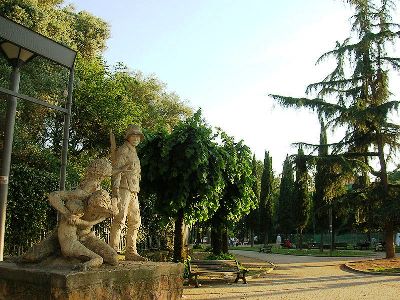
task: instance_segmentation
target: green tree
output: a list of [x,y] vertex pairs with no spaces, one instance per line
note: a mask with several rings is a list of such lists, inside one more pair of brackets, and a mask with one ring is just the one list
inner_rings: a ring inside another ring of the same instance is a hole
[[264,159],[263,170],[261,179],[260,202],[260,229],[261,241],[263,241],[264,245],[268,244],[268,237],[272,234],[273,214],[273,182],[272,159],[270,156],[268,151],[265,151],[265,155]]
[[[109,34],[109,25],[104,21],[86,12],[78,12],[71,6],[65,6],[64,1],[50,0],[39,1],[25,0],[5,0],[0,2],[0,14],[7,17],[71,48],[76,49],[78,53],[75,65],[75,82],[70,133],[69,162],[67,186],[74,186],[79,180],[79,175],[88,161],[97,156],[109,154],[109,130],[113,129],[118,139],[122,142],[123,133],[129,123],[135,122],[148,129],[165,128],[169,130],[192,113],[191,109],[174,93],[166,90],[166,85],[154,76],[145,76],[139,72],[131,72],[122,64],[115,67],[109,67],[102,57]],[[51,176],[43,175],[48,182],[37,181],[33,182],[29,191],[35,199],[46,199],[45,193],[55,189],[43,190],[42,186],[51,187],[59,172],[59,158],[61,149],[63,116],[59,113],[21,100],[18,104],[18,110],[14,138],[11,177],[13,172],[22,169],[47,171]],[[68,79],[68,72],[60,67],[37,56],[21,69],[21,92],[55,104],[63,105],[64,93]],[[17,198],[16,192],[24,189],[26,182],[31,182],[31,173],[26,173],[26,179],[20,172],[18,182],[14,182],[9,197],[10,204],[7,213],[16,215],[20,209],[31,209],[32,206],[22,204],[29,201],[29,195],[25,193],[23,199]],[[4,58],[0,56],[0,84],[6,88],[11,70]],[[37,209],[25,215],[36,213],[41,220],[51,219],[52,210],[48,207],[44,208],[40,214]],[[19,220],[32,228],[39,230],[33,218]],[[16,234],[15,238],[25,239],[24,235]],[[0,105],[0,110],[4,112],[4,100]],[[9,217],[6,222],[12,222]]]
[[88,151],[96,153],[106,153],[109,148],[108,130],[112,129],[120,139],[129,123],[138,124],[149,131],[164,128],[170,131],[179,121],[184,119],[192,113],[191,109],[183,103],[177,95],[166,90],[166,85],[154,76],[145,76],[139,72],[129,72],[125,66],[120,65],[114,70],[110,70],[99,58],[85,59],[84,63],[78,65],[76,72],[80,83],[76,89],[71,132],[71,144],[75,155]]
[[283,169],[281,179],[280,187],[279,191],[278,206],[277,213],[278,211],[278,226],[279,230],[286,234],[293,232],[295,229],[293,209],[294,180],[294,177],[292,165],[288,156],[287,156],[283,164]]
[[[313,202],[312,209],[313,207],[313,219],[315,228],[320,231],[321,236],[320,238],[321,244],[320,250],[323,251],[323,233],[328,227],[328,215],[326,197],[325,198],[326,193],[327,179],[328,177],[326,160],[322,159],[318,159],[316,163],[316,173],[314,178],[314,182],[315,190],[312,198]],[[320,123],[321,127],[320,132],[320,139],[318,149],[318,157],[322,158],[326,158],[328,155],[328,143],[327,138],[326,127],[324,122],[322,118],[320,118]]]
[[[332,154],[340,154],[346,158],[345,163],[355,162],[359,166],[354,172],[359,194],[365,192],[365,197],[372,199],[379,199],[382,214],[378,217],[385,232],[386,248],[386,258],[395,257],[393,236],[394,228],[399,224],[397,218],[393,216],[392,211],[394,204],[387,178],[387,156],[384,150],[386,148],[394,152],[398,147],[399,126],[389,120],[390,112],[398,108],[399,101],[390,101],[389,82],[389,75],[391,70],[398,70],[400,63],[400,59],[396,57],[390,57],[386,49],[388,44],[395,42],[399,38],[398,33],[399,25],[392,22],[391,17],[395,2],[387,0],[377,1],[353,0],[348,2],[355,10],[352,28],[353,35],[342,43],[337,43],[336,48],[322,55],[318,62],[332,56],[336,58],[337,64],[333,72],[322,81],[311,85],[307,89],[308,94],[317,90],[319,96],[314,99],[284,97],[272,95],[285,106],[304,107],[311,108],[325,117],[330,126],[344,126],[347,131],[342,140],[333,146]],[[368,187],[368,176],[366,170],[378,178],[378,183]],[[372,168],[371,158],[376,158],[380,169],[376,171]],[[336,103],[331,103],[323,100],[332,96],[336,98]]]
[[184,258],[183,247],[183,237],[184,219],[188,223],[207,219],[219,208],[219,198],[224,185],[222,174],[223,165],[220,152],[217,144],[214,140],[214,135],[210,127],[202,120],[200,110],[192,117],[179,123],[170,134],[163,132],[148,136],[148,140],[142,144],[140,151],[140,156],[142,167],[142,188],[146,193],[153,194],[157,197],[157,210],[165,216],[172,217],[175,221],[174,246],[174,261],[180,261]]

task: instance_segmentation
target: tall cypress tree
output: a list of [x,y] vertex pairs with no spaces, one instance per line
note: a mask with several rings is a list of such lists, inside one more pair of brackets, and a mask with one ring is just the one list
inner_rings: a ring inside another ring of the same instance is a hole
[[280,231],[285,234],[292,233],[295,229],[294,223],[293,204],[294,181],[294,177],[292,165],[288,156],[287,156],[284,162],[280,186],[280,191],[278,201],[278,227]]
[[[321,236],[320,238],[321,244],[320,250],[323,251],[323,234],[324,230],[328,228],[328,213],[326,200],[325,196],[326,184],[327,184],[326,179],[327,174],[326,161],[322,159],[319,159],[316,164],[316,173],[314,179],[315,191],[313,195],[313,213],[314,225],[316,229],[320,231]],[[321,127],[320,132],[320,139],[318,149],[318,157],[322,158],[326,158],[328,155],[328,146],[326,128],[325,124],[322,118],[320,118],[320,123]]]
[[264,163],[263,167],[263,171],[261,179],[260,202],[260,227],[261,239],[265,245],[268,243],[268,237],[272,232],[272,219],[273,215],[272,190],[273,177],[272,164],[272,159],[270,156],[268,151],[265,151]]
[[294,192],[293,202],[294,222],[297,232],[299,235],[299,248],[302,249],[302,241],[303,231],[308,222],[310,214],[310,209],[311,201],[310,203],[309,180],[309,176],[307,170],[307,165],[306,160],[303,149],[299,147],[297,156],[296,157],[296,178]]

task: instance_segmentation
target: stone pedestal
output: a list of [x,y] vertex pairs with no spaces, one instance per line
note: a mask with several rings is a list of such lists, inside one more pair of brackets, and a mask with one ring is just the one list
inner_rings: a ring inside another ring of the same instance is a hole
[[0,263],[0,299],[11,299],[16,300],[27,299],[31,300],[42,299],[72,300],[107,299],[153,299],[180,299],[183,291],[183,264],[144,262],[128,262],[122,261],[118,267],[104,266],[98,269],[83,272],[63,268],[23,265],[19,265],[4,262]]

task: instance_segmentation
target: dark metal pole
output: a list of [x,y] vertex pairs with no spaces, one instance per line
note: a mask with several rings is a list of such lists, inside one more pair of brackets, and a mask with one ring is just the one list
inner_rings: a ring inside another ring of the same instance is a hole
[[67,159],[68,150],[69,136],[69,130],[71,118],[72,95],[73,93],[74,70],[74,68],[73,67],[70,72],[69,82],[68,87],[68,94],[66,108],[68,111],[64,116],[63,140],[62,153],[61,161],[60,176],[60,185],[59,183],[60,190],[65,190],[66,173]]
[[[8,186],[10,169],[13,138],[17,103],[17,98],[14,96],[9,96],[7,103],[6,121],[4,133],[4,144],[1,167],[0,178],[0,261],[3,261],[5,231],[6,213],[8,190]],[[15,92],[18,92],[19,88],[20,78],[20,72],[18,64],[13,67],[13,71],[11,75],[10,89]]]

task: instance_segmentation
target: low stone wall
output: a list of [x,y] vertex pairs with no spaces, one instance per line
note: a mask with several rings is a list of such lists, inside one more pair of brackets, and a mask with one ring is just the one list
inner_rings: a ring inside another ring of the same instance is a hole
[[122,261],[118,267],[104,266],[98,269],[83,272],[63,269],[47,268],[25,265],[19,265],[4,262],[0,263],[0,299],[9,299],[18,300],[27,299],[31,300],[42,299],[72,300],[95,299],[138,299],[142,300],[165,299],[180,299],[183,291],[183,264],[144,262],[126,262]]

